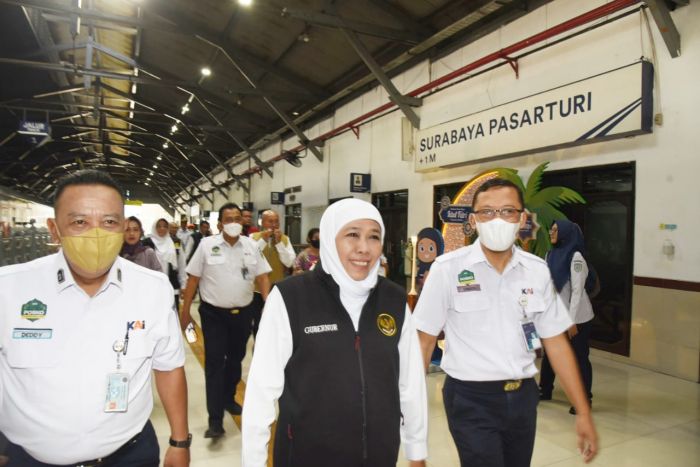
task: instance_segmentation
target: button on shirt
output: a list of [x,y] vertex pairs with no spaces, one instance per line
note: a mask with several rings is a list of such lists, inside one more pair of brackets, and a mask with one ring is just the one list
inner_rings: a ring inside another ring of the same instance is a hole
[[[100,290],[91,298],[74,281],[63,256],[60,252],[28,263],[0,268],[0,415],[0,429],[12,442],[21,446],[33,457],[42,462],[54,464],[68,464],[108,456],[142,430],[152,411],[151,369],[169,371],[184,365],[184,352],[178,321],[173,309],[173,292],[166,276],[159,272],[151,271],[118,257]],[[128,408],[126,412],[108,413],[104,412],[107,375],[116,370],[115,341],[123,340],[129,327],[129,339],[126,354],[121,356],[121,371],[129,375]]]
[[529,378],[536,374],[535,353],[527,350],[526,343],[521,324],[524,316],[533,321],[539,336],[543,338],[552,337],[565,331],[572,323],[565,308],[557,298],[548,267],[542,259],[514,247],[512,258],[501,275],[487,260],[478,240],[473,244],[438,257],[432,267],[414,312],[414,319],[417,329],[434,336],[445,330],[445,348],[441,368],[453,378],[465,381],[487,381]]
[[187,273],[200,278],[199,287],[200,294],[203,301],[217,307],[224,308],[242,307],[248,305],[253,300],[254,282],[256,276],[270,272],[271,268],[253,241],[246,237],[240,235],[236,244],[230,245],[220,234],[202,239],[186,269]]

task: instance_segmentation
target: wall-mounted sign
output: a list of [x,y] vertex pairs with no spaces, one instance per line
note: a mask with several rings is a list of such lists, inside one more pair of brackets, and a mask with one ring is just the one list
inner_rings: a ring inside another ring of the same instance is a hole
[[19,127],[18,133],[25,135],[42,136],[46,136],[50,135],[50,128],[47,122],[43,122],[21,121]]
[[350,176],[350,192],[357,193],[365,193],[370,192],[371,180],[371,174],[351,173]]
[[284,192],[271,192],[271,204],[274,205],[282,205],[284,204],[285,196]]
[[472,212],[471,206],[457,205],[450,205],[445,208],[440,209],[439,216],[443,223],[457,224],[461,224],[468,221],[469,214]]
[[653,65],[643,61],[489,109],[429,128],[419,130],[417,134],[415,170],[422,171],[468,163],[474,161],[508,155],[517,155],[652,132],[652,111]]

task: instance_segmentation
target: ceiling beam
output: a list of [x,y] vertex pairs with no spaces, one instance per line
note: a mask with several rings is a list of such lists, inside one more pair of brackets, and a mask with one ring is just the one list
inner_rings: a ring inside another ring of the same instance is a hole
[[670,14],[669,8],[664,0],[646,0],[647,5],[672,58],[680,57],[681,51],[681,39],[680,34]]
[[41,11],[54,13],[76,15],[82,19],[102,21],[132,28],[148,28],[178,34],[182,34],[176,27],[164,22],[148,21],[141,19],[137,19],[129,16],[117,15],[102,12],[95,9],[85,8],[77,8],[60,3],[56,1],[44,0],[0,0],[1,3],[26,7],[36,9]]
[[422,101],[413,97],[402,95],[395,86],[391,80],[386,74],[378,63],[374,59],[369,51],[357,36],[354,31],[342,27],[342,31],[352,46],[376,78],[382,85],[389,95],[391,100],[399,107],[406,117],[416,129],[420,129],[420,119],[411,106],[420,106]]
[[[73,14],[79,15],[81,19],[99,20],[132,28],[163,32],[197,38],[206,38],[207,42],[216,42],[220,46],[228,49],[230,53],[296,86],[302,90],[310,92],[319,97],[325,98],[331,95],[328,91],[316,84],[290,70],[269,64],[263,59],[246,51],[234,46],[229,40],[223,40],[199,27],[193,27],[191,19],[168,22],[170,18],[165,17],[166,21],[156,21],[149,19],[138,19],[132,17],[108,14],[92,9],[74,8],[50,0],[0,0],[1,3],[24,6],[54,13]],[[173,6],[169,3],[160,2],[155,1],[143,2],[139,7],[163,18],[163,10],[168,12],[166,16],[172,14]],[[153,3],[159,3],[163,7],[158,11],[154,10]],[[182,23],[187,24],[184,28]]]

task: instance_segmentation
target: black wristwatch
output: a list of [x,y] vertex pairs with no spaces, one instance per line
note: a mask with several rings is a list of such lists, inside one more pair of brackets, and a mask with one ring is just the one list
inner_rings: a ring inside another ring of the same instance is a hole
[[182,448],[188,448],[191,446],[192,438],[192,434],[188,432],[187,440],[181,441],[176,441],[171,438],[169,438],[169,445],[173,447]]

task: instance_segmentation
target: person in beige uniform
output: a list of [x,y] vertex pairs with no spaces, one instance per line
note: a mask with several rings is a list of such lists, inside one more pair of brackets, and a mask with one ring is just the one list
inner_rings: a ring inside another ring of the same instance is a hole
[[[262,213],[262,231],[251,233],[250,238],[255,241],[258,247],[266,259],[272,269],[268,276],[270,282],[270,286],[272,286],[286,277],[288,269],[292,267],[296,258],[296,254],[289,238],[281,232],[280,227],[279,215],[275,212],[271,210],[267,210]],[[253,305],[253,315],[252,332],[256,337],[264,302],[258,289],[256,292]]]

